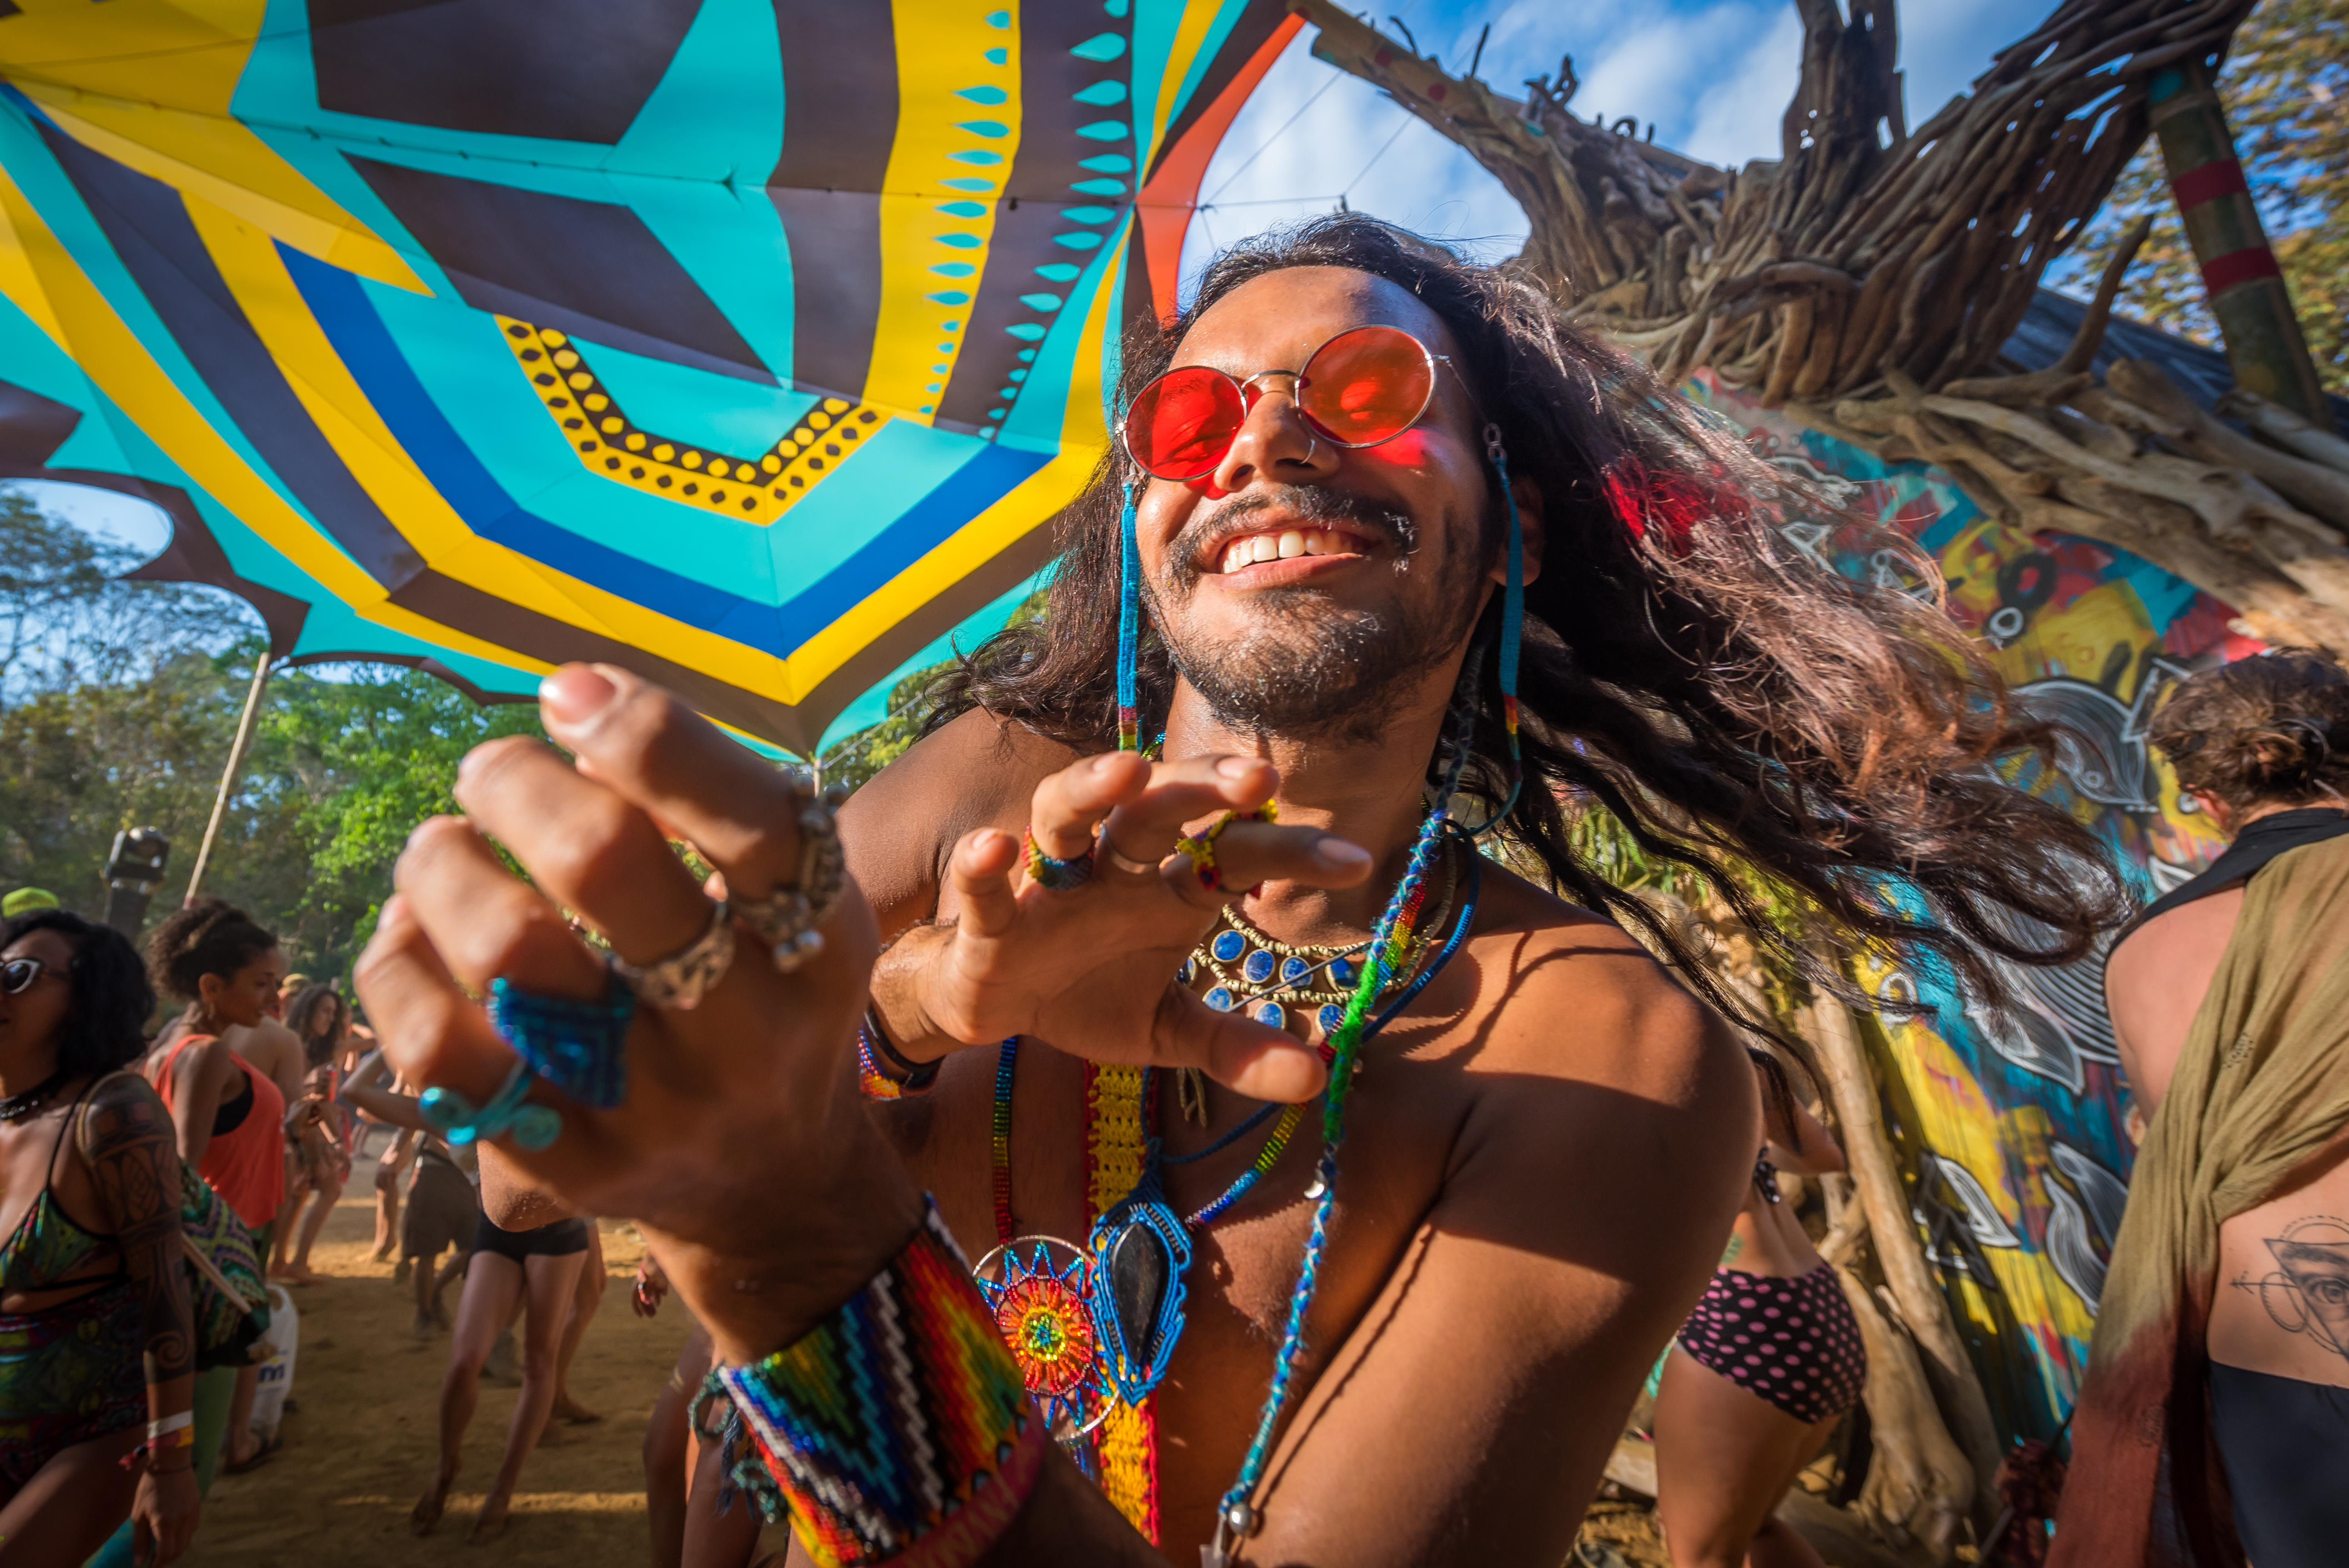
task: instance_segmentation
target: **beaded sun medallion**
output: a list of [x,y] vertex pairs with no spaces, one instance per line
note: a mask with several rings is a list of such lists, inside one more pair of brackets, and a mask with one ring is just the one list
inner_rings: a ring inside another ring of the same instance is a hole
[[1067,1444],[1103,1420],[1116,1397],[1104,1371],[1101,1340],[1092,1306],[1092,1270],[1086,1253],[1067,1243],[1050,1236],[1024,1236],[995,1248],[981,1260],[973,1273],[1028,1387],[1042,1410],[1052,1439]]

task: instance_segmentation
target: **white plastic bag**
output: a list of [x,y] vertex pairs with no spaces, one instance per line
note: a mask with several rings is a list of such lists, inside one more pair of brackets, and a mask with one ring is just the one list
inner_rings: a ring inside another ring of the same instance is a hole
[[251,1418],[251,1429],[266,1442],[276,1438],[295,1374],[298,1337],[297,1311],[289,1292],[281,1285],[270,1285],[271,1323],[260,1344],[268,1349],[267,1357],[259,1364],[257,1386]]

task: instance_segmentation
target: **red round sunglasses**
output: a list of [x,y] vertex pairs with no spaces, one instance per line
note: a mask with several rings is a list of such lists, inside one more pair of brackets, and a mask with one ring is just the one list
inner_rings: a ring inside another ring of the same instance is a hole
[[1266,389],[1257,384],[1271,377],[1292,377],[1292,397],[1299,416],[1316,437],[1350,450],[1374,447],[1400,436],[1422,418],[1433,398],[1436,365],[1450,363],[1402,328],[1373,325],[1345,329],[1316,346],[1299,370],[1265,370],[1244,380],[1210,366],[1185,366],[1168,371],[1145,386],[1133,399],[1119,427],[1119,437],[1135,463],[1155,478],[1185,482],[1206,477],[1220,464]]

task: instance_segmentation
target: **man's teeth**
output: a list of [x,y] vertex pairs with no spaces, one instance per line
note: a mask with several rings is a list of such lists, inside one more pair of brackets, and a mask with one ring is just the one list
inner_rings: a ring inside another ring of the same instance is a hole
[[1288,530],[1277,534],[1264,533],[1240,538],[1227,545],[1221,569],[1224,573],[1234,573],[1256,562],[1309,555],[1345,553],[1349,547],[1343,536],[1330,531]]

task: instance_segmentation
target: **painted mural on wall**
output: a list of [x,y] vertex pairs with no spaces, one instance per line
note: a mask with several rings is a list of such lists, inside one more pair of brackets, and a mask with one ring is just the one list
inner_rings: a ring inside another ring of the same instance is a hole
[[[1878,966],[1861,976],[1877,995],[1930,1004],[1930,1019],[1878,1020],[1869,1031],[1882,1064],[1894,1135],[1909,1163],[1913,1210],[2007,1436],[2046,1436],[2069,1409],[2086,1362],[2088,1341],[2135,1152],[2128,1091],[2101,997],[2100,959],[2056,971],[2011,969],[2021,1004],[2002,1014],[1961,993],[1949,974]],[[2053,771],[2028,766],[2015,780],[2064,806],[2107,841],[2147,898],[2180,883],[2213,859],[2224,842],[2146,741],[2147,724],[2163,688],[2184,674],[2258,651],[2263,645],[2233,627],[2229,608],[2148,562],[2082,538],[2026,533],[1979,511],[1938,469],[1891,462],[1798,425],[1705,372],[1687,390],[1743,429],[1761,454],[1908,533],[1939,561],[1955,615],[1988,643],[1995,664],[2027,708],[2070,728]],[[1826,526],[1795,521],[1783,529],[1795,546],[1816,553],[1828,539]],[[1891,562],[1836,559],[1846,571],[1890,573]]]

